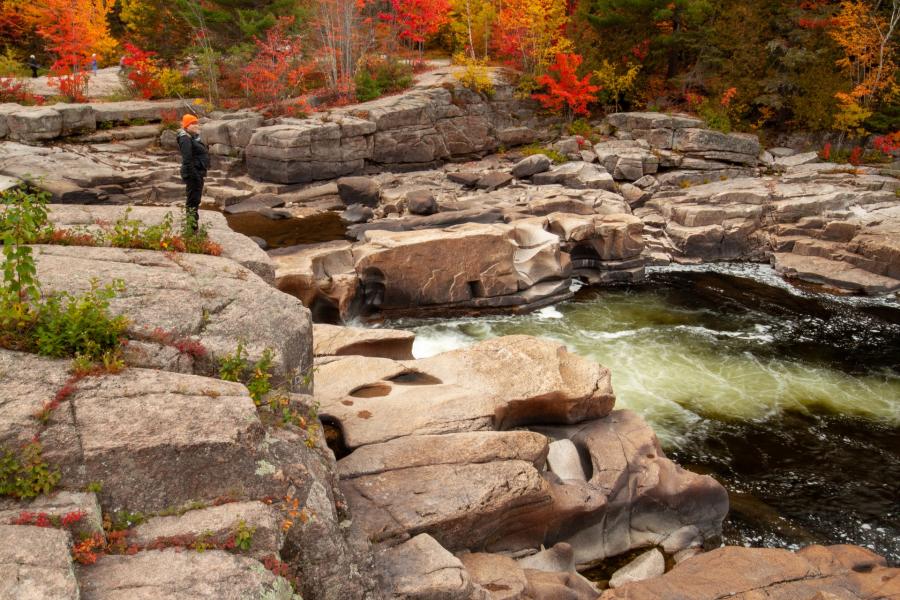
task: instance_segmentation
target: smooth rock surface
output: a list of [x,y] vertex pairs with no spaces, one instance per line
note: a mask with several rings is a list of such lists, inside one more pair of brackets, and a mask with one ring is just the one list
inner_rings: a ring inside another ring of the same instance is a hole
[[746,600],[769,598],[781,600],[814,598],[819,594],[834,594],[840,598],[848,600],[892,598],[900,592],[900,569],[886,568],[884,559],[864,549],[851,546],[811,546],[794,553],[782,549],[726,547],[696,556],[679,564],[664,576],[642,582],[629,584],[603,593],[602,600],[713,600],[725,597]]
[[80,570],[81,600],[157,600],[161,598],[177,600],[293,600],[293,590],[287,581],[274,575],[255,560],[213,549],[200,553],[191,551],[181,552],[170,550],[140,552],[132,556],[103,556],[93,566]]
[[629,583],[647,580],[663,575],[665,571],[665,558],[661,552],[654,548],[642,554],[625,566],[614,572],[609,582],[609,587],[615,589]]
[[69,533],[58,529],[29,526],[0,525],[0,598],[15,600],[78,600],[80,596],[70,553],[72,541]]

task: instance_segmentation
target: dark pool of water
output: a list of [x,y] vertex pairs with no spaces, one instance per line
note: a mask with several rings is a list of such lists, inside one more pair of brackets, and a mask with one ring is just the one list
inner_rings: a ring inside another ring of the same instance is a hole
[[346,239],[346,226],[337,212],[327,211],[307,217],[273,220],[254,212],[226,215],[226,219],[232,230],[245,235],[259,237],[266,241],[270,248],[278,248],[302,244],[311,244]]

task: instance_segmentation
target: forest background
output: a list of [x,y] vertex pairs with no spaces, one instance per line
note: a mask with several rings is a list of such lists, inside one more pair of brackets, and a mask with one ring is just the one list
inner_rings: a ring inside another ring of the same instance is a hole
[[900,88],[897,83],[897,30],[900,19],[900,0],[607,0],[1,0],[0,5],[0,100],[34,104],[52,100],[30,94],[30,55],[66,101],[85,101],[94,58],[100,67],[121,66],[127,95],[148,98],[200,96],[221,109],[251,106],[282,114],[303,114],[320,107],[368,100],[409,87],[413,71],[428,69],[428,60],[442,55],[463,66],[462,82],[484,94],[493,93],[488,66],[508,66],[520,95],[536,97],[548,109],[571,117],[620,110],[685,110],[699,114],[712,126],[725,131],[833,131],[851,139],[874,134],[900,146]]

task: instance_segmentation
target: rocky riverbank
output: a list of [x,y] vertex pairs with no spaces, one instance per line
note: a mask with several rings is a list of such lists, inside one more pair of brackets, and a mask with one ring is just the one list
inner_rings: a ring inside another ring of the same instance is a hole
[[[726,490],[712,478],[684,470],[666,457],[652,430],[637,413],[615,409],[614,373],[550,340],[512,335],[421,360],[413,360],[409,333],[316,326],[312,321],[403,315],[525,311],[567,299],[574,279],[596,284],[639,281],[647,265],[724,260],[771,260],[785,275],[857,292],[890,294],[900,289],[899,180],[874,170],[817,163],[814,155],[768,155],[754,137],[712,132],[691,116],[629,113],[611,116],[602,139],[558,138],[552,148],[570,161],[556,166],[547,156],[489,152],[549,136],[540,118],[501,89],[492,102],[441,79],[411,93],[309,119],[266,122],[256,114],[219,115],[205,126],[217,157],[205,202],[226,214],[202,213],[222,256],[74,246],[34,246],[43,293],[84,291],[92,280],[125,282],[109,310],[127,318],[126,370],[71,379],[69,362],[0,350],[0,444],[9,449],[40,443],[43,459],[60,471],[59,491],[27,502],[1,501],[0,596],[52,598],[308,598],[532,599],[784,597],[789,598],[882,598],[900,594],[898,570],[863,548],[813,546],[800,551],[716,547],[728,506]],[[52,223],[88,231],[125,216],[124,204],[175,205],[182,195],[171,158],[139,149],[147,140],[130,128],[107,140],[93,136],[39,149],[12,141],[0,142],[0,172],[11,186],[24,179],[53,193]],[[304,220],[339,211],[350,238],[264,251],[226,226],[229,215],[250,214],[303,227]],[[251,363],[270,355],[275,394],[263,400],[242,384],[218,380],[219,366],[240,343]],[[172,207],[138,206],[127,215],[146,223],[161,223]],[[608,579],[589,581],[578,570],[614,562],[626,564]],[[57,118],[27,117],[36,142]],[[333,184],[296,185],[353,173]]]

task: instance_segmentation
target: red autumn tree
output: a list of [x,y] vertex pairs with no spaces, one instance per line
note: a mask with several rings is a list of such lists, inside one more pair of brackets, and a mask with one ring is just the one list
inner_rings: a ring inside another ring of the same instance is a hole
[[449,21],[450,4],[449,0],[390,0],[391,12],[379,14],[382,20],[396,24],[398,38],[406,41],[416,46],[420,49],[424,49],[424,43],[438,32],[441,27]]
[[546,87],[547,92],[532,95],[545,107],[555,113],[565,112],[569,119],[575,114],[589,115],[588,104],[597,101],[596,92],[600,90],[599,86],[590,84],[591,74],[586,75],[582,78],[578,78],[577,71],[583,60],[579,54],[558,53],[554,63],[549,66],[548,71],[555,76],[546,74],[537,78],[537,83]]
[[243,70],[241,78],[241,88],[249,99],[256,104],[277,108],[287,100],[301,94],[303,80],[310,69],[303,63],[299,36],[291,33],[291,28],[294,23],[294,17],[281,17],[277,23],[266,32],[265,37],[255,39],[256,50],[254,58]]
[[143,50],[127,42],[124,46],[125,53],[122,63],[126,70],[128,82],[145,100],[160,96],[162,89],[158,77],[159,69],[154,60],[155,52]]

